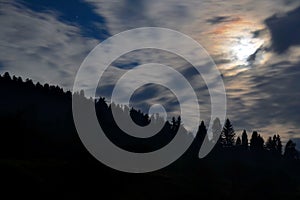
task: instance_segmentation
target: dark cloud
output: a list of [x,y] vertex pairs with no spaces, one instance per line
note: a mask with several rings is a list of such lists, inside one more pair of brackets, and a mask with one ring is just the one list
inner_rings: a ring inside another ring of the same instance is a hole
[[269,29],[271,33],[272,47],[275,52],[280,53],[284,53],[290,47],[296,45],[300,45],[300,36],[299,38],[300,32],[300,7],[299,7],[294,10],[289,12],[282,16],[274,15],[271,17],[265,20],[265,22]]
[[257,54],[263,50],[263,47],[258,48],[253,54],[252,54],[247,58],[247,62],[252,63],[254,63],[257,57]]
[[267,34],[268,34],[268,29],[266,28],[262,29],[259,29],[252,32],[252,37],[255,38],[259,38]]
[[233,16],[216,16],[207,20],[206,21],[211,24],[217,24],[227,22],[234,21],[238,19],[236,18],[231,17]]
[[118,68],[125,69],[131,69],[140,65],[140,63],[135,61],[131,62],[129,61],[125,62],[121,62],[115,61],[117,62],[113,62],[112,65]]

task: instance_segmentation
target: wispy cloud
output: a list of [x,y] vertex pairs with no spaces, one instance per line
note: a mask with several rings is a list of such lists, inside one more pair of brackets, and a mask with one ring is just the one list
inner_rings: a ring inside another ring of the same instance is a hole
[[0,53],[1,71],[9,71],[13,74],[19,75],[25,77],[33,78],[35,81],[46,82],[57,84],[69,89],[72,84],[76,72],[84,58],[88,53],[98,42],[96,39],[81,37],[81,31],[78,27],[64,23],[58,20],[55,12],[48,11],[46,12],[35,12],[27,8],[20,3],[10,2],[2,2],[0,8],[0,22],[2,27],[0,34],[1,41],[0,46]]

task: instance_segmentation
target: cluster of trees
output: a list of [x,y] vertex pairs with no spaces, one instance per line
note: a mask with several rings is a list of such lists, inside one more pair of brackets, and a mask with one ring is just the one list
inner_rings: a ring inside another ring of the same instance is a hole
[[[149,116],[138,110],[124,106],[112,104],[108,104],[104,98],[100,98],[95,100],[85,98],[83,92],[73,94],[69,91],[65,92],[58,86],[49,86],[49,84],[42,85],[39,83],[34,84],[31,79],[22,80],[22,78],[14,76],[12,77],[6,72],[2,77],[0,74],[0,88],[3,95],[1,101],[0,116],[2,123],[2,130],[4,126],[11,131],[15,130],[18,139],[26,141],[30,138],[31,142],[36,140],[36,135],[45,140],[44,148],[49,141],[64,141],[74,147],[72,150],[81,148],[82,146],[78,139],[77,133],[72,120],[72,97],[80,99],[86,103],[94,103],[99,123],[109,139],[122,148],[135,152],[149,152],[160,148],[170,142],[176,134],[179,128],[184,129],[180,117],[173,117],[171,121],[166,121],[158,115],[154,116]],[[254,130],[249,140],[246,130],[242,132],[241,136],[237,136],[230,120],[226,120],[223,127],[217,118],[213,124],[212,132],[214,133],[211,142],[216,143],[216,149],[224,151],[233,150],[240,152],[250,152],[260,154],[267,152],[274,157],[290,159],[299,159],[298,153],[296,149],[296,145],[293,141],[289,140],[286,144],[284,152],[280,136],[278,134],[268,138],[266,142],[259,133]],[[145,126],[152,122],[157,125],[163,127],[159,133],[149,138],[144,139],[133,137],[123,132],[118,126],[114,120],[112,109],[114,109],[119,116],[126,117],[131,117],[135,123],[141,126]],[[206,127],[203,121],[200,124],[199,129],[192,148],[194,152],[198,151],[207,133]],[[57,151],[68,152],[64,149],[65,144]],[[2,140],[5,144],[3,146],[10,146],[9,142]],[[191,133],[186,132],[187,137],[193,137]],[[6,137],[14,143],[14,138]],[[20,95],[22,95],[22,101],[20,101]],[[16,129],[16,125],[22,128]],[[27,149],[31,148],[25,145]],[[36,141],[35,144],[41,143]]]
[[[69,91],[65,92],[58,86],[51,86],[47,84],[33,83],[31,79],[22,80],[22,78],[15,76],[11,77],[8,72],[0,76],[0,91],[2,95],[0,99],[0,130],[2,138],[0,141],[0,157],[71,157],[86,156],[86,150],[83,146],[79,138],[73,121],[72,108],[72,98],[80,99],[85,104],[94,104],[99,123],[109,139],[122,148],[134,152],[149,152],[161,148],[174,138],[181,124],[181,117],[173,118],[171,122],[165,122],[163,118],[159,116],[149,116],[139,110],[125,106],[115,105],[114,103],[108,104],[104,98],[100,98],[95,100],[86,98],[83,92],[77,92],[73,94]],[[121,118],[131,117],[135,123],[141,126],[145,126],[152,122],[158,126],[163,127],[159,133],[150,138],[142,139],[131,136],[123,132],[116,123],[112,114],[112,108]]]
[[[281,137],[276,133],[273,137],[269,137],[266,142],[262,136],[256,131],[253,131],[250,140],[246,131],[247,130],[243,130],[241,136],[237,136],[232,124],[229,119],[226,120],[224,126],[222,127],[219,119],[215,119],[212,129],[213,133],[213,137],[212,141],[217,143],[216,148],[223,151],[230,150],[235,150],[241,152],[250,152],[256,154],[262,154],[267,153],[271,156],[275,157],[280,158],[282,157],[286,159],[299,159],[299,153],[296,148],[296,144],[291,140],[288,141],[283,152],[283,146],[281,141]],[[198,134],[203,136],[199,136],[199,140],[203,141],[204,137],[207,133],[207,130],[205,126],[203,120],[199,127]]]
[[2,85],[9,83],[11,87],[15,86],[16,84],[19,87],[30,89],[34,89],[38,91],[40,90],[47,91],[48,91],[53,94],[67,95],[71,95],[71,92],[69,91],[64,92],[64,90],[58,86],[51,85],[51,86],[47,83],[43,85],[42,84],[38,82],[35,85],[32,80],[28,78],[25,80],[24,81],[21,77],[17,77],[14,75],[13,74],[12,78],[8,72],[5,72],[3,76],[0,75],[0,80]]
[[[83,106],[87,104],[95,106],[96,114],[101,127],[108,138],[115,144],[121,148],[133,152],[148,152],[159,149],[167,144],[179,133],[185,132],[180,117],[173,117],[169,122],[158,116],[150,116],[136,109],[124,106],[107,103],[104,97],[96,100],[86,98],[82,92],[75,93],[65,92],[59,87],[46,84],[34,83],[29,79],[23,80],[19,77],[11,76],[7,72],[0,77],[0,131],[1,137],[0,144],[1,178],[3,187],[11,183],[10,195],[18,191],[24,198],[24,193],[33,191],[38,194],[48,195],[54,191],[55,197],[63,194],[69,197],[72,193],[76,199],[79,196],[85,197],[94,190],[96,194],[90,196],[99,195],[99,190],[103,196],[116,195],[117,199],[133,199],[132,195],[137,192],[137,198],[149,193],[149,188],[163,192],[163,197],[197,199],[205,197],[212,199],[244,199],[246,193],[249,200],[265,196],[276,199],[289,199],[294,196],[299,199],[299,187],[300,183],[299,172],[300,161],[296,149],[296,144],[289,140],[283,149],[280,136],[276,134],[265,141],[261,135],[254,131],[251,136],[244,130],[241,135],[236,133],[229,118],[222,126],[219,119],[214,120],[212,128],[212,141],[216,146],[205,159],[199,159],[198,155],[204,139],[207,135],[207,128],[204,122],[200,123],[196,138],[190,133],[183,134],[189,141],[193,138],[193,142],[186,152],[178,160],[167,167],[156,172],[143,174],[136,174],[120,173],[107,167],[96,160],[84,147],[78,135],[74,124],[72,112],[72,100],[78,100],[83,102]],[[156,135],[143,139],[134,137],[123,132],[113,119],[112,108],[122,119],[132,118],[135,123],[141,126],[147,126],[150,122],[162,128]],[[157,193],[153,194],[153,199],[157,199]],[[132,188],[136,188],[134,193],[130,192]]]

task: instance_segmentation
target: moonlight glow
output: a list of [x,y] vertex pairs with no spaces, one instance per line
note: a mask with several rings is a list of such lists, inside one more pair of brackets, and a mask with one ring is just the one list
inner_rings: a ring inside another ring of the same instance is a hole
[[240,38],[235,44],[234,42],[231,48],[230,53],[230,54],[232,57],[233,61],[240,65],[248,65],[248,59],[256,53],[263,44],[263,41],[258,39],[249,38],[243,37],[244,38]]
[[250,19],[243,18],[237,15],[234,19],[227,22],[220,23],[210,31],[207,34],[212,42],[213,40],[213,45],[208,44],[208,49],[211,54],[215,56],[219,68],[225,76],[235,76],[240,73],[247,70],[251,69],[255,66],[265,64],[268,60],[270,56],[266,49],[271,45],[269,43],[270,39],[270,35],[269,31],[265,27],[265,25],[254,21]]

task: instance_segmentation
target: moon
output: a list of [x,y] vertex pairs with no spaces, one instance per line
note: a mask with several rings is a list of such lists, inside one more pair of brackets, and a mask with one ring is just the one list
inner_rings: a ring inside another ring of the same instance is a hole
[[[234,43],[232,45],[229,49],[230,49],[229,55],[230,55],[232,62],[234,62],[239,65],[243,65],[247,66],[251,63],[250,62],[249,58],[257,52],[258,52],[258,50],[264,46],[264,41],[261,39],[254,38],[248,37],[241,37]],[[254,58],[254,62],[257,58],[256,57],[252,57],[252,61]]]
[[237,16],[235,20],[223,23],[213,27],[211,31],[207,32],[210,39],[210,44],[208,44],[208,52],[212,53],[214,57],[219,68],[225,76],[234,76],[244,71],[251,70],[253,67],[264,64],[269,58],[269,54],[266,49],[270,46],[270,34],[266,28],[264,24]]

